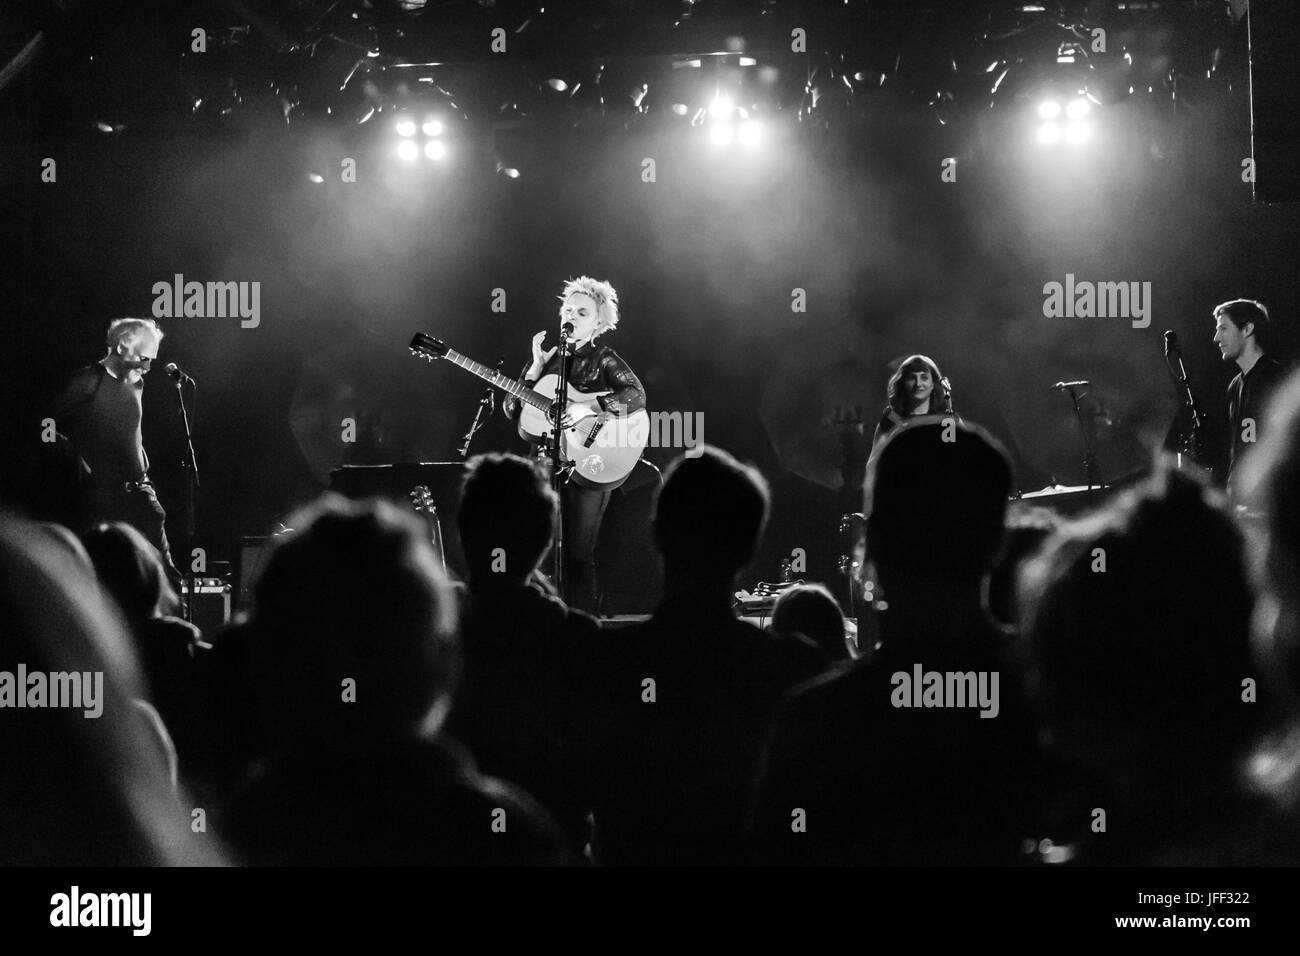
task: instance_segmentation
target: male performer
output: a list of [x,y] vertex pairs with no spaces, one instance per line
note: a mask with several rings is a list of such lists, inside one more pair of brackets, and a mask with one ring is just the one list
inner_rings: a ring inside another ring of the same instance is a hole
[[[561,292],[560,325],[572,324],[568,383],[581,393],[608,392],[582,404],[594,412],[604,412],[621,417],[646,408],[645,390],[634,372],[612,348],[595,345],[595,338],[615,328],[619,321],[617,292],[610,284],[585,276],[568,281]],[[595,613],[597,608],[597,589],[595,551],[602,519],[615,485],[586,488],[570,478],[563,488],[566,601],[579,609]],[[532,362],[522,378],[530,386],[547,374],[559,374],[556,346],[545,352],[541,348],[547,332],[537,332],[532,341]],[[521,411],[518,401],[508,397],[503,406],[512,418]]]
[[1228,386],[1227,393],[1230,438],[1228,452],[1229,465],[1227,483],[1229,495],[1233,494],[1233,479],[1236,468],[1248,447],[1259,440],[1264,411],[1273,391],[1286,375],[1280,362],[1266,354],[1260,340],[1261,332],[1266,338],[1269,316],[1266,308],[1260,301],[1237,299],[1220,304],[1214,309],[1215,331],[1213,339],[1225,361],[1234,361],[1240,370]]
[[163,333],[153,319],[123,318],[112,321],[107,332],[107,355],[97,363],[77,370],[56,400],[51,413],[59,433],[69,439],[79,459],[80,482],[78,516],[84,528],[102,522],[123,521],[135,527],[158,549],[173,585],[179,589],[182,578],[172,561],[164,526],[165,515],[148,477],[148,458],[143,447],[141,430],[143,380],[157,356]]

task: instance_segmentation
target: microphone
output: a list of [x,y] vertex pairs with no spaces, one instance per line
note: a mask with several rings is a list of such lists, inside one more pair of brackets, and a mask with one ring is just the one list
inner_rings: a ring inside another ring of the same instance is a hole
[[167,364],[164,371],[167,376],[179,383],[193,385],[195,384],[194,379],[184,372],[173,362]]
[[575,329],[574,322],[567,321],[562,324],[561,330],[561,334],[567,337],[571,337],[574,333]]
[[1090,382],[1085,380],[1078,380],[1080,381],[1058,382],[1053,385],[1050,390],[1059,391],[1059,390],[1072,389],[1081,387],[1090,386]]
[[1166,356],[1172,351],[1178,349],[1177,334],[1171,330],[1164,331],[1164,343]]

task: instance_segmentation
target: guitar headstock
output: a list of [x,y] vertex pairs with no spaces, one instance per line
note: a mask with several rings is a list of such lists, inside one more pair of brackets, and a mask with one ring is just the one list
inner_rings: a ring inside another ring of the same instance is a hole
[[419,331],[413,337],[408,347],[412,355],[430,361],[445,357],[450,350],[448,346],[440,340]]

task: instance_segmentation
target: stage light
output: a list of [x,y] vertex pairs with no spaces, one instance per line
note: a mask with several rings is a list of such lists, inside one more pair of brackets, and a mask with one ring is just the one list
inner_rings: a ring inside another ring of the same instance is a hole
[[568,85],[566,81],[560,78],[551,78],[546,81],[547,85],[558,92],[564,92],[568,90]]
[[709,115],[715,119],[723,120],[729,118],[733,113],[735,108],[731,97],[719,94],[713,101],[709,108]]
[[756,121],[746,121],[739,126],[738,137],[740,142],[747,146],[753,146],[761,141],[762,135],[761,124]]
[[1092,130],[1090,124],[1076,121],[1068,124],[1066,128],[1066,137],[1067,141],[1073,144],[1083,143],[1090,138]]
[[1086,116],[1091,110],[1091,104],[1086,97],[1078,97],[1070,102],[1067,106],[1065,111],[1068,118],[1074,120],[1079,120]]
[[1049,121],[1057,118],[1062,111],[1061,104],[1055,100],[1046,100],[1039,105],[1038,110],[1038,115],[1040,119]]
[[673,113],[679,116],[685,116],[688,112],[689,109],[687,105],[683,103],[676,103],[672,105],[671,109]]
[[757,65],[757,61],[755,58],[742,56],[738,61],[740,66],[753,66]]
[[404,119],[397,122],[396,127],[396,131],[400,136],[407,137],[411,137],[415,135],[416,129],[416,125],[413,120]]
[[425,144],[424,151],[427,158],[435,160],[442,159],[446,153],[446,148],[445,144],[439,141],[431,141]]
[[397,151],[400,158],[409,161],[413,161],[418,157],[419,151],[418,147],[413,141],[406,139],[399,143]]
[[324,177],[317,173],[309,173],[308,178],[312,183],[316,184],[320,184],[324,182]]
[[721,124],[711,127],[710,132],[710,139],[716,146],[723,147],[728,145],[734,140],[734,131],[730,124]]
[[1053,122],[1046,122],[1039,127],[1038,134],[1038,141],[1045,145],[1051,145],[1057,143],[1061,139],[1062,133],[1060,124]]
[[425,122],[421,128],[424,135],[432,137],[441,135],[444,129],[443,125],[440,121],[431,119]]

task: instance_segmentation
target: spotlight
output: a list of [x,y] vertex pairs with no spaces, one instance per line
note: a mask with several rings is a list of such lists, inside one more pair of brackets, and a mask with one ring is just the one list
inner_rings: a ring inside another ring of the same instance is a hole
[[404,160],[411,161],[415,160],[418,156],[419,150],[416,144],[412,141],[408,139],[400,142],[397,149],[399,157]]
[[1089,113],[1091,109],[1091,105],[1087,98],[1083,97],[1078,97],[1070,102],[1067,106],[1065,111],[1068,118],[1074,120],[1081,119]]
[[324,177],[317,173],[309,173],[308,178],[312,183],[316,184],[320,184],[324,182]]
[[713,101],[709,108],[709,113],[713,118],[722,120],[730,117],[734,111],[734,104],[731,97],[719,94]]
[[424,135],[432,137],[441,135],[444,128],[442,123],[438,120],[430,119],[425,122],[421,128]]
[[1050,145],[1056,143],[1061,139],[1062,133],[1060,124],[1053,122],[1046,122],[1040,126],[1037,134],[1039,142],[1045,145]]
[[734,131],[730,124],[722,124],[711,127],[710,132],[710,138],[713,143],[720,147],[724,147],[730,144],[734,138]]
[[425,144],[424,151],[427,158],[435,160],[442,159],[446,153],[446,148],[445,144],[439,141],[431,141]]
[[1038,115],[1040,119],[1047,121],[1056,119],[1062,111],[1061,104],[1055,100],[1046,100],[1039,105],[1038,110]]
[[1092,130],[1090,124],[1076,121],[1068,124],[1066,128],[1066,137],[1067,141],[1073,144],[1078,144],[1083,142],[1090,138]]
[[416,129],[416,125],[413,120],[404,119],[397,122],[396,126],[396,130],[399,135],[405,137],[411,137],[415,135]]
[[761,125],[756,121],[747,121],[741,124],[737,135],[740,142],[747,146],[755,146],[761,139]]

